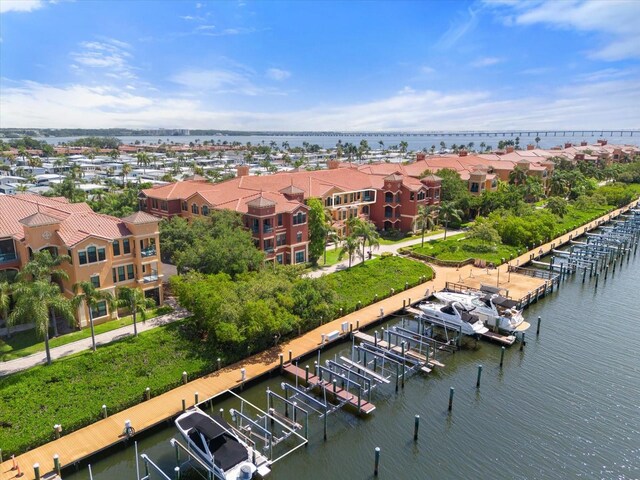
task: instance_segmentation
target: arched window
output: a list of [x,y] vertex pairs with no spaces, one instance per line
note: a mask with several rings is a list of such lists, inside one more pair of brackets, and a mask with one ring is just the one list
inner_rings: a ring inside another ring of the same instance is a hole
[[393,194],[390,192],[386,192],[385,195],[385,203],[392,203],[393,201]]
[[193,214],[199,214],[199,209],[198,205],[194,203],[192,206],[191,210]]
[[203,205],[205,206],[202,206],[202,215],[206,216],[209,215],[210,211],[208,206],[207,205]]

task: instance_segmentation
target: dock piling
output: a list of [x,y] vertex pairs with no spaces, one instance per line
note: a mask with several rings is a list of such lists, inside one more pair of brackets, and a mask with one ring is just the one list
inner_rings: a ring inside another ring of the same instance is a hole
[[525,332],[522,332],[522,335],[520,347],[520,351],[523,351],[524,349],[525,343],[526,345],[525,338]]
[[196,406],[199,402],[199,392],[196,391],[194,394],[194,401],[195,399],[194,403]]
[[40,467],[38,463],[35,463],[33,466],[35,480],[41,480],[40,471]]
[[103,404],[102,407],[102,415],[104,419],[106,419],[108,415],[107,411],[107,407],[106,404]]
[[59,455],[58,454],[54,454],[53,457],[54,469],[55,473],[59,476],[61,475],[61,468],[60,464]]
[[221,358],[217,358],[217,369],[220,370],[221,368]]
[[452,410],[453,401],[454,395],[455,390],[454,387],[450,387],[449,401],[448,406],[448,411],[451,412]]
[[174,476],[175,480],[180,480],[181,476],[181,473],[180,468],[181,467],[177,466],[175,467],[174,468]]
[[482,365],[478,365],[477,371],[477,375],[476,388],[479,388],[480,386],[483,367]]
[[541,318],[542,317],[538,316],[537,323],[536,335],[538,336],[540,332]]
[[182,373],[182,378],[183,384],[186,384],[187,382],[187,373],[188,372],[184,371]]
[[182,399],[182,411],[185,412],[186,410],[186,400],[184,399]]
[[414,437],[413,435],[414,441],[416,441],[418,440],[418,436],[420,419],[420,415],[415,415],[414,422]]
[[145,398],[146,400],[150,400],[151,395],[150,392],[150,388],[148,387],[146,387],[145,392]]
[[379,469],[380,453],[380,447],[375,447],[375,459],[374,472],[374,476],[378,476]]

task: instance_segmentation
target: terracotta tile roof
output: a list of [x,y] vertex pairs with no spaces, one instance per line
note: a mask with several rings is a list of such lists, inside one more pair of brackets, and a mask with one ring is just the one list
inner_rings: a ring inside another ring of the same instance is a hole
[[263,194],[261,194],[256,198],[245,203],[249,207],[254,207],[258,208],[271,207],[276,205],[276,202],[272,200],[265,198]]
[[155,223],[160,222],[158,218],[152,215],[148,214],[144,212],[138,211],[133,214],[123,218],[122,219],[123,222],[131,224],[136,224]]
[[37,212],[29,216],[19,220],[20,223],[28,227],[32,227],[48,225],[59,224],[61,220],[58,218],[53,217],[40,212]]
[[87,238],[92,236],[112,240],[126,236],[131,235],[124,222],[117,218],[96,213],[85,203],[70,203],[56,199],[29,194],[21,194],[19,195],[0,195],[0,238],[9,236],[19,240],[24,240],[24,229],[35,226],[57,223],[58,225],[56,232],[65,245],[70,247]]

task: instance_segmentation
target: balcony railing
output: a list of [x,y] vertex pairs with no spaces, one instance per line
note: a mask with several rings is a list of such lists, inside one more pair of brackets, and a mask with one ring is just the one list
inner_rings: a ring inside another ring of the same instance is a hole
[[149,246],[149,247],[142,249],[141,248],[140,254],[141,252],[141,257],[148,257],[155,256],[157,253],[155,246]]
[[273,226],[269,225],[264,225],[263,228],[263,233],[269,233],[273,232]]
[[17,254],[14,252],[9,252],[5,253],[0,253],[0,263],[4,263],[11,262],[17,260]]
[[143,276],[143,283],[148,283],[157,281],[159,279],[157,270],[151,270],[150,274],[148,275]]

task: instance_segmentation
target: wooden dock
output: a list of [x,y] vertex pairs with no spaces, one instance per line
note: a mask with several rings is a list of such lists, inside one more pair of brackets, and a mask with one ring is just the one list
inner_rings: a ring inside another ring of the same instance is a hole
[[[328,323],[290,341],[198,379],[78,430],[16,457],[24,474],[20,479],[29,480],[34,479],[33,464],[39,463],[43,476],[53,469],[53,455],[58,454],[63,468],[84,460],[96,453],[123,442],[124,420],[130,420],[136,431],[140,432],[173,418],[182,411],[182,400],[188,408],[194,404],[194,395],[197,391],[201,399],[208,398],[227,390],[239,387],[242,383],[240,369],[245,368],[245,381],[256,379],[279,367],[279,353],[287,356],[291,350],[294,359],[312,353],[321,347],[321,335],[341,329],[343,321],[355,327],[357,321],[361,329],[380,321],[384,316],[400,312],[408,305],[416,303],[434,291],[443,289],[447,282],[460,282],[477,288],[481,282],[508,288],[512,298],[532,292],[528,283],[541,280],[514,273],[508,274],[506,264],[485,273],[480,269],[468,266],[459,269],[433,266],[436,276],[433,280],[396,294],[381,301]],[[538,256],[545,254],[604,222],[616,217],[637,205],[637,201],[628,206],[605,215],[594,221],[520,256],[509,263],[521,266]],[[0,480],[16,479],[16,471],[11,470],[12,462],[6,459],[0,466]],[[334,340],[342,339],[348,333],[344,333]],[[66,424],[63,417],[60,424]]]
[[[364,343],[371,345],[376,345],[384,349],[389,350],[398,355],[402,355],[402,348],[398,346],[394,346],[390,348],[389,342],[380,339],[376,342],[375,337],[359,331],[354,333],[355,338]],[[406,357],[416,362],[424,364],[427,368],[422,370],[426,373],[430,373],[430,367],[444,367],[445,365],[438,361],[432,358],[427,359],[426,356],[409,348],[404,351]]]
[[376,409],[375,405],[367,401],[361,397],[359,402],[357,396],[336,384],[334,389],[334,385],[326,380],[322,380],[314,374],[310,373],[307,379],[306,370],[300,368],[291,364],[284,366],[284,372],[297,377],[299,381],[306,383],[308,386],[326,390],[327,394],[333,395],[336,400],[341,403],[345,402],[356,409],[361,413],[367,415],[371,413]]
[[490,331],[481,334],[481,337],[490,341],[498,343],[506,346],[510,346],[515,343],[516,339],[515,335],[503,335]]

